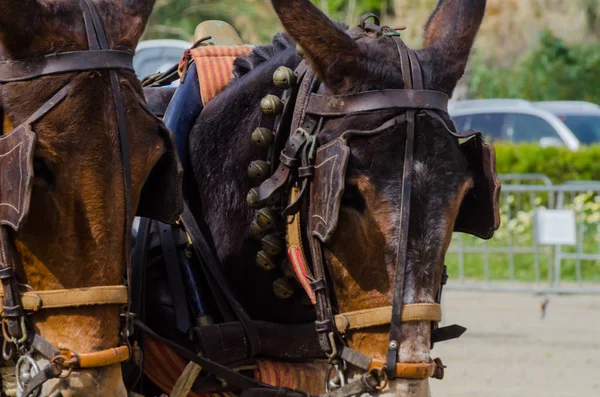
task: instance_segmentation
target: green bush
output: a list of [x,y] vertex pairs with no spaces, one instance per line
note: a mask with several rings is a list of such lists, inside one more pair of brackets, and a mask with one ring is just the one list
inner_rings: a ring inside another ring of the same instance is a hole
[[497,172],[502,174],[525,173],[540,173],[549,177],[553,183],[558,184],[572,180],[600,180],[600,145],[581,146],[578,151],[574,152],[564,148],[553,147],[543,148],[536,144],[523,144],[495,143]]
[[541,32],[537,46],[527,53],[515,64],[508,68],[500,68],[495,65],[493,60],[485,59],[484,53],[477,53],[473,60],[473,74],[470,84],[470,93],[475,98],[518,98],[536,101],[551,100],[584,100],[600,104],[600,76],[597,72],[600,68],[600,44],[588,44],[570,45],[558,38],[549,30]]

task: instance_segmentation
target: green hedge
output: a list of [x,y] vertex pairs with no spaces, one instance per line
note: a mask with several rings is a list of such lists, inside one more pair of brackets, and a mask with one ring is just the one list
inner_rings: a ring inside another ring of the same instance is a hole
[[567,149],[554,147],[542,148],[536,144],[523,144],[495,143],[497,162],[497,172],[501,174],[516,173],[540,173],[549,177],[553,183],[557,184],[572,180],[600,180],[600,145],[582,146],[578,151],[574,152]]

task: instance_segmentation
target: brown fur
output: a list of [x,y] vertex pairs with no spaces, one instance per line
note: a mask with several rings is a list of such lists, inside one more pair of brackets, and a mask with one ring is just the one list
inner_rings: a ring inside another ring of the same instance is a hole
[[[38,79],[28,82],[6,84],[0,88],[0,96],[7,119],[13,125],[19,124],[69,81],[74,82],[74,88],[66,100],[34,126],[38,139],[35,152],[36,174],[29,217],[24,227],[15,237],[21,264],[19,270],[20,280],[36,290],[41,290],[122,284],[124,237],[124,203],[122,169],[114,106],[107,73],[87,72]],[[14,59],[35,57],[54,51],[87,49],[79,1],[15,1],[1,0],[0,5],[0,39],[5,57]],[[95,307],[44,311],[31,317],[38,332],[57,347],[82,352],[96,351],[118,346],[119,309],[115,307]],[[157,121],[143,110],[137,99],[142,94],[139,82],[133,72],[118,72],[127,112],[127,124],[132,172],[133,202],[136,207],[141,189],[153,166],[165,149]],[[142,32],[153,5],[154,1],[124,2],[97,0],[95,4],[102,18],[112,48],[132,51]],[[63,395],[125,395],[119,366],[94,371],[84,371],[60,382],[49,382],[42,393],[63,389]],[[79,385],[77,389],[66,390],[69,385]]]

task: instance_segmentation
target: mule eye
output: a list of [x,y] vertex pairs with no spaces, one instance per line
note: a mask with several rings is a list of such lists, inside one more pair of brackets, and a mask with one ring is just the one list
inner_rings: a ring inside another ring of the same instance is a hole
[[366,202],[363,196],[360,192],[357,186],[352,184],[346,184],[341,204],[347,207],[351,207],[361,212],[365,211],[366,206]]
[[39,181],[45,182],[46,184],[50,185],[54,184],[55,180],[55,176],[48,163],[45,159],[39,157],[35,157],[33,163],[34,173],[34,177]]

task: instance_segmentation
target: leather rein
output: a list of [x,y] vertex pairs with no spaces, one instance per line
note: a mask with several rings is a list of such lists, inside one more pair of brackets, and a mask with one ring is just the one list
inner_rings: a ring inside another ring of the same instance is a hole
[[[14,270],[18,255],[14,244],[11,227],[16,233],[27,217],[33,176],[33,153],[36,137],[31,127],[69,96],[74,86],[70,81],[25,121],[4,136],[0,136],[0,150],[6,144],[26,148],[16,160],[21,166],[19,170],[21,179],[25,182],[16,201],[19,205],[0,206],[0,279],[2,283],[2,328],[4,339],[2,353],[5,360],[19,357],[16,365],[17,387],[21,396],[39,395],[42,384],[51,379],[67,377],[74,369],[103,367],[117,364],[130,359],[131,351],[128,340],[133,325],[129,315],[125,316],[125,323],[120,335],[123,345],[108,350],[86,353],[80,353],[57,348],[38,334],[27,324],[26,313],[45,309],[105,305],[129,306],[130,300],[128,289],[125,285],[92,287],[77,289],[20,292]],[[56,74],[97,70],[108,70],[116,116],[124,178],[125,222],[124,262],[127,270],[127,286],[130,279],[130,246],[132,214],[131,174],[124,103],[116,70],[133,70],[132,53],[110,49],[103,24],[91,0],[82,0],[81,3],[88,45],[88,50],[65,52],[27,60],[8,60],[0,62],[0,84],[26,81]],[[50,361],[41,371],[32,356],[34,350]],[[22,379],[19,372],[23,365],[33,370],[36,375],[29,379]],[[6,212],[8,207],[13,208],[13,212]]]
[[[385,388],[389,379],[403,378],[408,379],[443,378],[444,366],[439,358],[426,363],[406,363],[397,361],[402,336],[401,323],[412,321],[429,321],[432,325],[432,348],[434,342],[458,338],[466,329],[456,325],[438,328],[437,324],[441,319],[440,301],[442,288],[447,278],[445,265],[436,303],[403,304],[408,236],[416,115],[420,111],[437,111],[447,113],[448,96],[441,92],[424,90],[421,66],[414,52],[406,47],[394,29],[364,23],[373,14],[361,17],[361,25],[347,32],[356,40],[363,35],[378,30],[376,37],[391,38],[395,41],[399,52],[405,89],[390,89],[338,96],[318,94],[319,83],[304,59],[294,72],[299,84],[284,91],[282,115],[278,116],[276,140],[286,127],[282,121],[293,111],[289,137],[280,153],[279,164],[272,176],[252,192],[259,203],[269,202],[281,192],[292,186],[290,198],[283,213],[293,226],[288,226],[288,245],[293,247],[288,253],[294,269],[305,269],[295,274],[315,305],[317,317],[316,328],[320,344],[341,382],[335,390],[327,390],[326,396],[348,396],[356,393],[379,391]],[[328,242],[336,226],[349,149],[346,142],[356,136],[369,137],[386,131],[401,123],[406,123],[406,138],[401,199],[399,233],[393,301],[391,306],[335,315],[330,296],[322,244]],[[357,114],[393,109],[403,110],[402,114],[390,119],[372,131],[347,130],[337,139],[318,149],[316,142],[324,123],[324,118],[331,119]],[[390,325],[387,359],[381,362],[348,347],[343,335],[348,331]],[[331,161],[339,161],[329,170],[333,175],[325,188],[337,192],[319,200],[319,169]],[[364,372],[359,382],[346,383],[343,371],[347,363]],[[305,228],[300,225],[300,207],[310,196],[309,219]],[[302,241],[308,241],[311,255],[306,255],[302,247]],[[330,201],[328,211],[318,212],[323,203],[318,201]],[[332,214],[335,220],[329,221],[323,213]],[[311,267],[306,264],[306,258],[310,258]],[[294,237],[290,239],[290,230],[299,229],[291,233]]]

